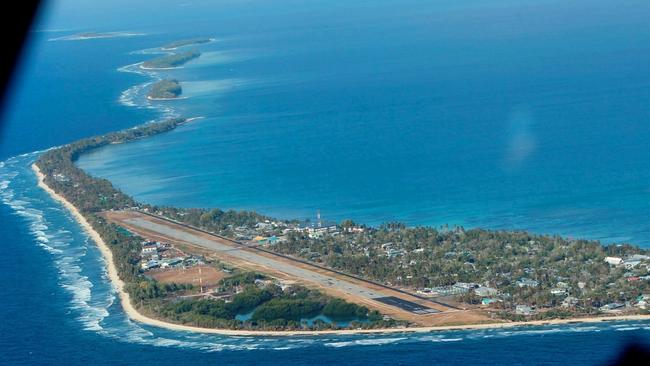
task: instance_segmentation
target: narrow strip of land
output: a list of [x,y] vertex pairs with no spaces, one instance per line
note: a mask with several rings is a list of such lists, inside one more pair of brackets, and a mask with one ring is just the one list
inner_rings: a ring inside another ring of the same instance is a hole
[[[274,331],[240,330],[205,328],[171,323],[145,316],[138,312],[131,303],[129,294],[123,289],[124,283],[119,279],[110,249],[74,205],[57,193],[45,183],[45,176],[36,165],[31,165],[38,179],[38,185],[56,201],[60,202],[89,234],[97,244],[107,262],[107,269],[110,280],[116,287],[123,309],[130,319],[145,324],[173,330],[241,336],[276,336],[346,334],[361,334],[411,332],[423,332],[471,329],[509,328],[525,326],[542,326],[584,323],[595,323],[611,321],[636,320],[644,321],[649,319],[650,315],[632,315],[560,319],[522,322],[487,322],[483,319],[467,319],[464,324],[457,323],[452,325],[441,321],[432,326],[407,328],[332,330],[306,331]],[[444,312],[440,314],[454,314],[450,312]]]
[[308,286],[318,288],[327,293],[377,310],[396,319],[407,320],[416,324],[426,326],[444,324],[461,321],[476,320],[478,314],[459,310],[450,305],[417,296],[401,290],[333,270],[311,263],[256,247],[248,246],[233,240],[164,218],[136,211],[112,211],[102,214],[105,218],[145,238],[192,246],[207,250],[219,259],[236,266],[265,273],[278,278],[298,282]]

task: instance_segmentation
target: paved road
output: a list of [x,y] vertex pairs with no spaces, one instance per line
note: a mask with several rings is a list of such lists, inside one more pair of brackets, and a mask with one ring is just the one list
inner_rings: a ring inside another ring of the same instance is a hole
[[219,256],[226,262],[230,261],[234,265],[302,283],[316,286],[328,294],[367,306],[393,318],[403,320],[423,326],[439,326],[452,324],[475,323],[489,321],[488,317],[475,309],[462,309],[433,299],[423,298],[405,291],[321,266],[243,243],[181,223],[162,217],[142,212],[129,211],[106,211],[101,216],[145,238],[186,244],[202,248]]
[[159,224],[142,218],[130,218],[122,221],[126,223],[150,231],[158,233],[166,237],[190,243],[201,247],[219,252],[227,252],[227,255],[277,270],[286,274],[291,277],[316,283],[324,287],[336,288],[350,294],[361,297],[371,299],[385,297],[389,295],[343,280],[330,276],[295,266],[285,261],[275,259],[246,250],[233,250],[232,246],[228,245],[171,227],[168,225]]

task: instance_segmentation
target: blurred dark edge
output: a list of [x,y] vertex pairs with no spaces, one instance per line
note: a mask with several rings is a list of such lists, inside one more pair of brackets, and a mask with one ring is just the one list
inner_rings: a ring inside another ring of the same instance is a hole
[[11,84],[13,74],[20,60],[24,45],[29,33],[32,23],[39,8],[41,1],[37,0],[20,0],[4,4],[4,20],[2,23],[3,46],[4,50],[2,57],[0,57],[1,73],[0,108],[0,143],[3,134],[5,119],[6,100],[8,95],[8,88]]
[[[13,74],[16,67],[20,61],[23,49],[34,19],[42,1],[34,0],[22,0],[19,2],[12,2],[9,11],[10,18],[2,23],[2,33],[4,36],[6,53],[0,59],[2,75],[2,89],[0,92],[0,142],[2,137],[4,121],[5,103],[7,95],[7,88],[11,83]],[[609,365],[650,365],[650,350],[642,345],[633,343],[629,343],[622,351],[616,359],[609,363]]]
[[642,365],[650,365],[650,351],[647,346],[639,343],[635,343],[634,341],[630,341],[624,348],[621,352],[616,359],[607,364],[610,365],[633,365],[637,366]]

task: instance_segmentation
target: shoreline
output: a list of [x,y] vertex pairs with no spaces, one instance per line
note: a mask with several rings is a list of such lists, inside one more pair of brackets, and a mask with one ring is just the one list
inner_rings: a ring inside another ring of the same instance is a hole
[[200,44],[204,44],[216,42],[218,40],[215,38],[208,38],[208,42],[194,43],[190,43],[174,47],[163,47],[165,46],[160,47],[160,50],[165,52],[178,50],[180,48],[192,46],[196,46]]
[[48,41],[79,41],[99,39],[103,39],[118,38],[127,37],[142,36],[146,35],[145,33],[127,32],[115,31],[117,32],[112,32],[98,33],[94,35],[75,34],[57,37],[48,39]]
[[141,62],[140,64],[139,62],[139,68],[143,70],[155,71],[162,70],[171,70],[178,69],[182,68],[182,66],[168,67],[157,67],[159,68],[153,67],[149,67],[143,66],[143,63],[145,62]]
[[190,97],[184,96],[175,97],[167,98],[159,98],[155,97],[147,96],[147,100],[152,101],[167,101],[178,100],[187,99]]
[[38,186],[46,192],[51,198],[60,203],[68,210],[96,244],[99,249],[106,264],[107,272],[110,282],[118,294],[122,308],[129,319],[143,324],[176,331],[216,334],[234,336],[270,336],[274,337],[289,336],[347,335],[362,334],[417,333],[427,333],[439,331],[468,330],[493,329],[587,323],[596,323],[631,320],[650,320],[650,315],[629,315],[594,317],[542,320],[523,322],[506,322],[424,327],[363,329],[271,331],[259,330],[239,330],[207,328],[170,323],[141,314],[131,303],[129,294],[124,289],[124,282],[119,278],[117,270],[113,261],[113,255],[109,247],[92,227],[78,209],[62,196],[57,193],[45,183],[45,176],[34,162],[31,166],[38,180]]

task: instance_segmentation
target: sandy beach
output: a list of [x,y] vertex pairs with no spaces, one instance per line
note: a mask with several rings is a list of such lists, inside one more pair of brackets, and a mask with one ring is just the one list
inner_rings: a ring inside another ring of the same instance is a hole
[[108,276],[118,294],[122,307],[129,318],[134,321],[145,324],[177,331],[195,332],[239,336],[307,336],[341,334],[372,334],[413,332],[422,333],[438,331],[507,328],[527,326],[545,326],[578,323],[595,323],[612,321],[635,320],[650,320],[650,315],[626,315],[548,320],[523,322],[503,322],[484,324],[474,324],[428,327],[372,329],[327,330],[319,331],[265,331],[220,329],[204,328],[170,323],[145,316],[137,311],[131,303],[129,295],[124,289],[124,283],[119,277],[113,261],[112,252],[96,231],[92,227],[81,213],[68,201],[62,196],[58,194],[45,183],[45,176],[34,163],[32,168],[38,179],[38,186],[48,193],[53,199],[61,203],[73,216],[88,234],[96,243],[106,262]]
[[[160,47],[160,50],[165,51],[174,51],[178,49],[179,48],[192,46],[196,46],[198,44],[194,43],[190,43],[188,44],[187,44],[175,47]],[[214,38],[209,38],[209,41],[203,43],[211,43],[216,41],[218,39]]]
[[188,97],[185,96],[181,97],[160,98],[159,98],[147,96],[146,98],[151,101],[166,101],[183,99],[187,99]]
[[160,68],[151,67],[147,67],[143,65],[145,63],[140,63],[138,64],[140,69],[153,71],[166,70],[172,70],[182,68],[181,66],[174,67]]

